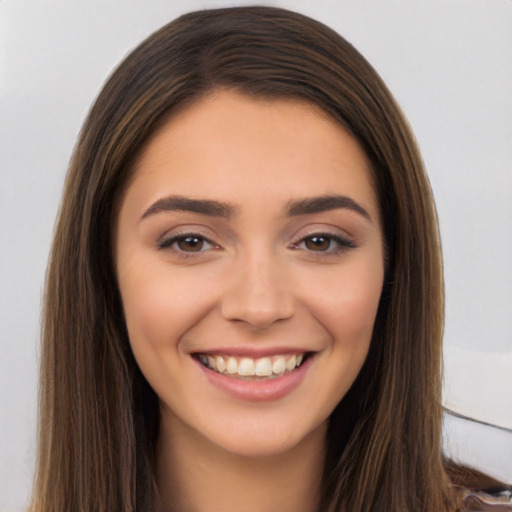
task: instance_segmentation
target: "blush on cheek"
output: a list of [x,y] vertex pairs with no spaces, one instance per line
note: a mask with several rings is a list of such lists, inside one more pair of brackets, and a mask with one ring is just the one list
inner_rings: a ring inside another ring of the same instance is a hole
[[208,302],[192,290],[188,293],[189,287],[175,281],[171,283],[162,279],[139,281],[138,285],[127,291],[126,295],[128,299],[124,305],[130,339],[134,342],[157,346],[161,345],[178,346],[181,336],[201,319],[208,310]]
[[[379,303],[382,290],[382,273],[380,269],[370,268],[367,273],[357,279],[353,283],[349,283],[346,288],[346,299],[343,306],[344,313],[351,321],[355,325],[359,325],[372,328],[374,323]],[[371,273],[378,274],[378,279],[375,278]]]
[[364,293],[363,290],[357,289],[353,291],[345,289],[345,292],[336,300],[329,300],[325,302],[322,309],[325,316],[330,318],[341,325],[360,326],[365,327],[373,325],[377,310],[380,296],[376,293],[372,294]]

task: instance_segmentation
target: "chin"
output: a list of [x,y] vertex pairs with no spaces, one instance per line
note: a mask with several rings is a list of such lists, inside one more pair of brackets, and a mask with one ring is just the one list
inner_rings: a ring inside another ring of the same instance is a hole
[[286,456],[293,453],[312,442],[323,444],[326,437],[327,427],[327,419],[318,425],[303,425],[289,417],[280,421],[267,421],[263,423],[257,421],[241,420],[217,430],[209,430],[202,433],[209,443],[216,446],[222,451],[232,455],[247,458],[272,458]]

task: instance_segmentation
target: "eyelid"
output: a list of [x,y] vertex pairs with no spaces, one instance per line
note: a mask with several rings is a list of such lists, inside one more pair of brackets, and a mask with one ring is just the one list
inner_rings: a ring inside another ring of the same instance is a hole
[[[300,235],[298,241],[291,244],[292,249],[304,250],[309,253],[314,254],[318,256],[336,254],[347,250],[356,248],[357,246],[352,237],[342,235],[338,232],[333,232],[332,230],[320,229],[315,229]],[[325,237],[337,243],[337,247],[323,251],[314,251],[306,249],[303,249],[299,246],[311,237]]]
[[[211,248],[220,248],[220,245],[213,241],[212,238],[204,234],[199,229],[174,229],[166,232],[157,239],[156,243],[159,250],[172,249],[172,246],[178,241],[188,237],[194,237],[203,240],[212,246]],[[175,252],[181,254],[194,254],[194,252],[186,253],[188,252],[174,249]],[[205,251],[199,251],[195,254],[198,254]]]

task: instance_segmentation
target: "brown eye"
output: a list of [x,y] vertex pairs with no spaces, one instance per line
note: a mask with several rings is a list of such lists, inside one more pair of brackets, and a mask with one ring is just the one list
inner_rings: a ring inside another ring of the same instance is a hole
[[321,252],[329,250],[331,246],[331,238],[324,236],[310,236],[304,240],[305,247],[309,250],[319,252]]
[[199,252],[204,249],[205,244],[205,240],[194,236],[187,236],[179,239],[176,241],[178,249],[184,252]]
[[315,234],[312,234],[303,238],[297,243],[291,245],[295,249],[300,249],[312,253],[318,253],[318,255],[334,255],[342,253],[346,250],[356,248],[355,243],[349,239],[336,234],[324,233],[319,233]]
[[180,234],[169,238],[165,238],[158,242],[159,249],[170,249],[178,253],[201,253],[213,249],[218,248],[218,246],[203,236],[198,234]]

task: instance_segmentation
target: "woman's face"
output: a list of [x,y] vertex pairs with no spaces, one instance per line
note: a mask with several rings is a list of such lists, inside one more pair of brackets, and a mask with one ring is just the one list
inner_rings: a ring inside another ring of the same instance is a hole
[[134,177],[123,198],[117,227],[116,250],[117,273],[131,346],[141,370],[159,398],[164,425],[183,436],[206,441],[232,453],[253,456],[278,454],[295,447],[312,435],[324,436],[327,419],[354,381],[367,355],[383,282],[383,243],[377,201],[366,156],[352,137],[318,109],[298,100],[265,101],[226,91],[217,91],[175,115],[148,143],[137,162]]

